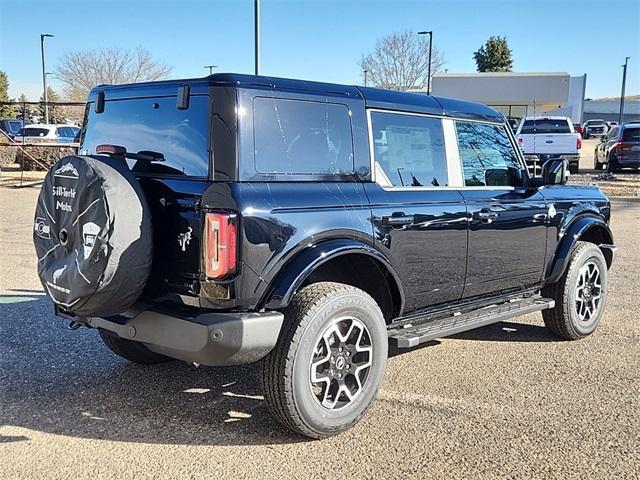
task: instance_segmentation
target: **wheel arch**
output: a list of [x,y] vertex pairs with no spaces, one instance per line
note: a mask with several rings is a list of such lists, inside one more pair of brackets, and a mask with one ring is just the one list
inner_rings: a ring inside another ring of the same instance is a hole
[[331,281],[348,284],[364,290],[376,300],[384,314],[387,322],[401,314],[404,306],[404,295],[402,285],[398,275],[384,255],[373,247],[360,241],[351,239],[333,239],[305,248],[287,263],[275,277],[259,304],[260,308],[275,309],[285,308],[298,290],[307,284],[322,281]]
[[607,223],[601,218],[591,215],[586,215],[576,219],[568,228],[561,233],[561,238],[556,248],[553,259],[548,272],[547,283],[553,283],[557,282],[565,271],[569,263],[573,249],[578,241],[584,241],[592,243],[598,246],[601,250],[605,258],[607,264],[607,268],[610,268],[613,262],[615,254],[615,249],[613,235]]

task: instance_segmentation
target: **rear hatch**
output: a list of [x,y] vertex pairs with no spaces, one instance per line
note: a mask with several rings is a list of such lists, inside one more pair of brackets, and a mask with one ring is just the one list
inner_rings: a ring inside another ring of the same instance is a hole
[[579,134],[574,133],[571,125],[567,119],[544,119],[526,119],[520,130],[518,137],[518,141],[525,154],[537,154],[541,155],[554,154],[576,154],[578,150],[578,142]]
[[[100,88],[90,94],[79,154],[96,154],[97,146],[108,145],[124,147],[128,153],[151,152],[153,160],[125,160],[140,182],[152,213],[154,258],[152,271],[143,297],[149,300],[164,296],[196,297],[199,289],[201,220],[199,210],[200,200],[209,183],[209,97],[205,86],[199,89],[192,85],[187,108],[178,108],[177,102],[179,85],[165,82],[136,86]],[[105,99],[103,111],[96,107],[97,91],[104,91]]]
[[619,161],[640,162],[640,126],[636,127],[627,127],[625,126],[619,146],[618,157]]

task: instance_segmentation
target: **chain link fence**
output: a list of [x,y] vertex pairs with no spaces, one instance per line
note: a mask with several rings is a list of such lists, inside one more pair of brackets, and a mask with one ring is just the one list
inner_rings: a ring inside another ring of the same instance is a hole
[[[28,186],[41,182],[49,168],[60,158],[77,153],[84,114],[85,103],[76,102],[13,102],[0,102],[0,108],[5,115],[0,121],[0,186],[13,186],[17,187]],[[43,119],[45,108],[48,108],[49,123],[37,122],[38,118]]]

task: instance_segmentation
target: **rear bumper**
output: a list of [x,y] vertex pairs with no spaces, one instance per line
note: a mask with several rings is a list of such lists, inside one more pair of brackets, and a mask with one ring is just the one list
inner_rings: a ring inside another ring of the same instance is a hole
[[158,310],[138,304],[135,309],[117,317],[102,318],[94,317],[80,320],[95,328],[101,328],[117,334],[121,338],[144,343],[150,350],[177,359],[210,366],[245,364],[259,360],[272,350],[277,341],[284,316],[279,312],[208,312],[193,316]]

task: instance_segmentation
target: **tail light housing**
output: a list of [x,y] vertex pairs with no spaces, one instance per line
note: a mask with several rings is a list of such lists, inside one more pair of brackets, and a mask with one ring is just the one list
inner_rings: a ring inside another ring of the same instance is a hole
[[582,145],[582,137],[579,135],[577,139],[576,146],[576,147],[578,150],[581,149]]
[[237,268],[237,215],[229,213],[219,213],[205,213],[205,220],[204,243],[204,255],[205,273],[208,278],[219,279],[230,275],[236,272]]

